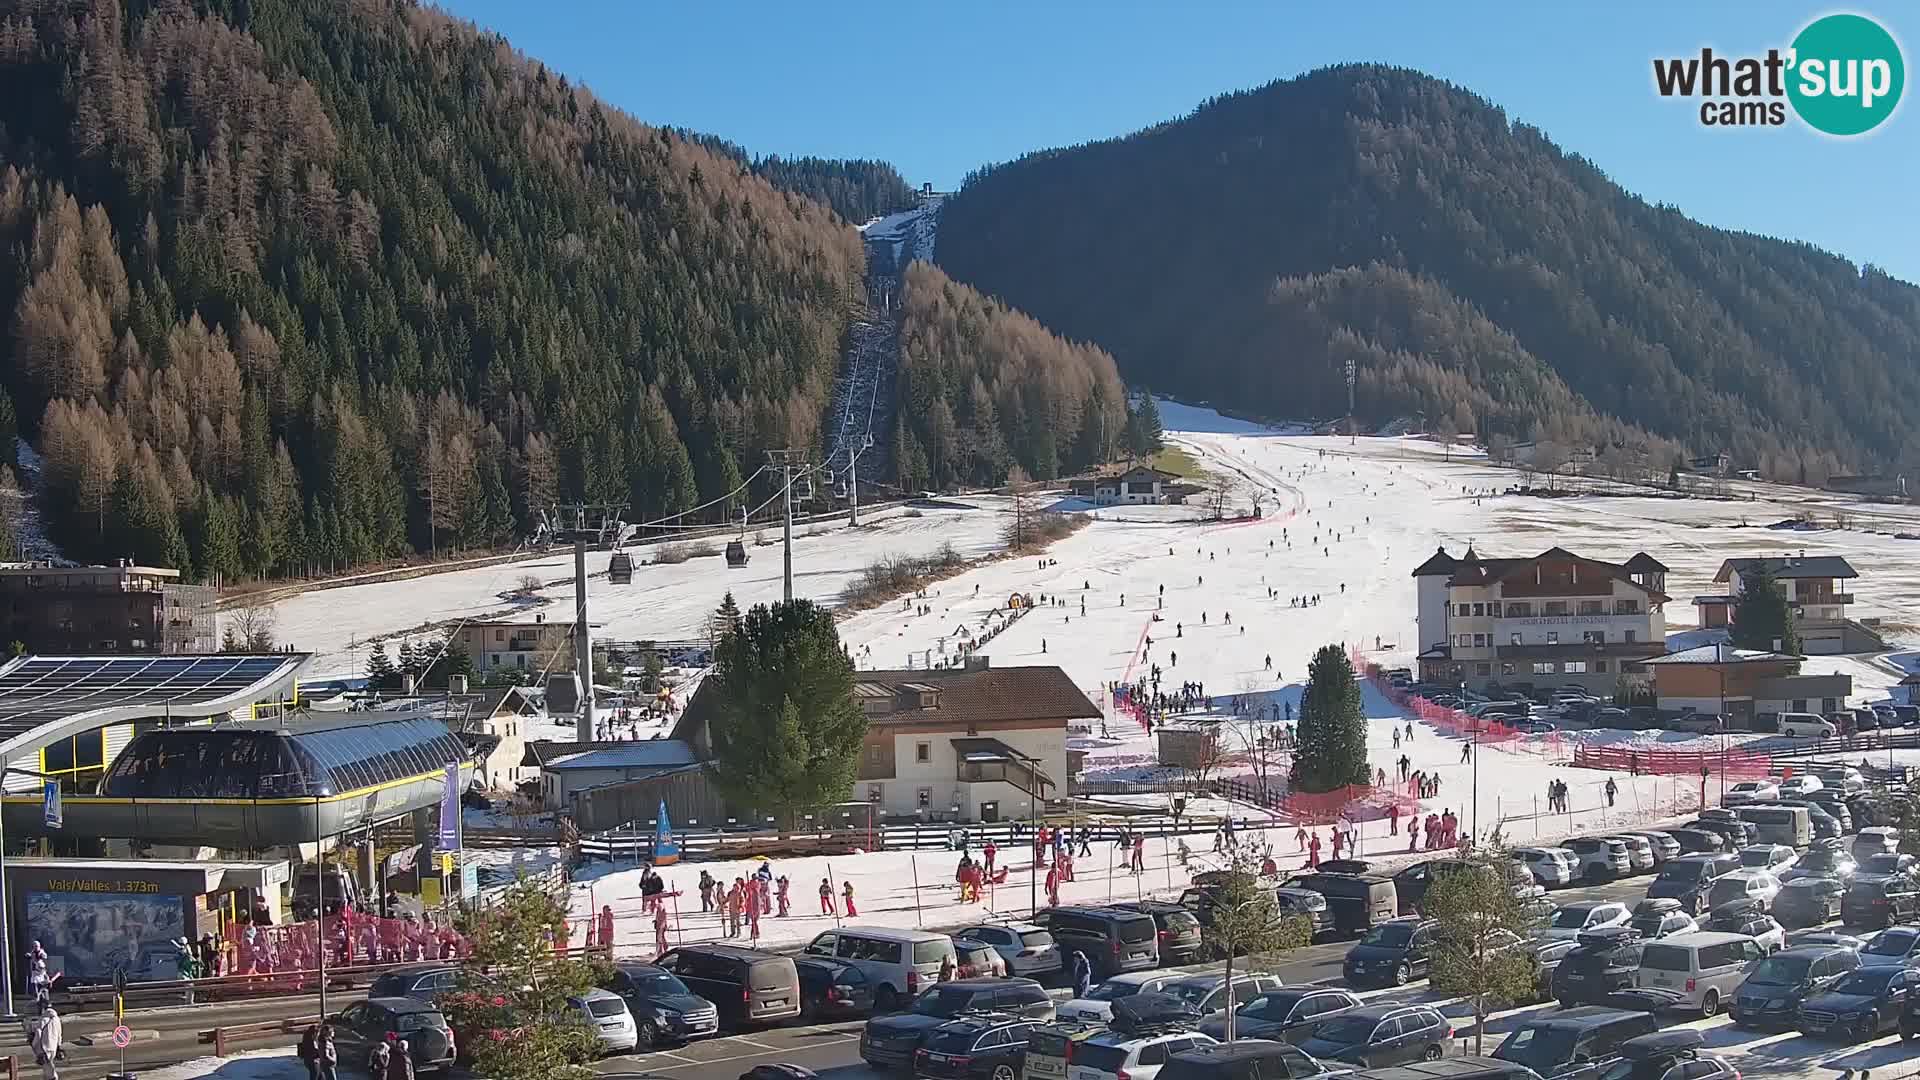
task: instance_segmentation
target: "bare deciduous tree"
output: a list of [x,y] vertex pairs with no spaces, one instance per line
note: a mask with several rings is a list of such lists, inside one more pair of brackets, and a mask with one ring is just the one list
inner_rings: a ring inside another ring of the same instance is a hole
[[271,606],[250,596],[225,614],[221,649],[227,652],[265,653],[274,651],[278,647],[275,639],[276,617]]

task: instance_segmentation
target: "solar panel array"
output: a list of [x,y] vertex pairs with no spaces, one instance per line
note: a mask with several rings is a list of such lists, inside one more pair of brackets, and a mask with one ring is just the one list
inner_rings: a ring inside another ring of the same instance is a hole
[[292,667],[301,658],[290,656],[161,656],[53,658],[30,657],[0,675],[0,741],[22,735],[42,725],[92,710],[145,705],[157,716],[171,709],[186,710],[232,697]]

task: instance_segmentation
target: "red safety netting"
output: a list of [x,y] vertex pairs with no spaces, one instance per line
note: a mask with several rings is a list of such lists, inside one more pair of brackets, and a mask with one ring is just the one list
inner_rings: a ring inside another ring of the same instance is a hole
[[[349,911],[324,919],[328,941],[327,965],[340,967],[463,957],[468,952],[468,942],[444,920],[429,914],[419,919],[381,918]],[[220,941],[220,971],[222,975],[268,974],[317,968],[317,919],[276,926],[229,923]]]
[[1673,775],[1699,775],[1704,767],[1711,774],[1764,779],[1772,769],[1772,757],[1764,753],[1734,749],[1722,751],[1685,751],[1628,747],[1575,745],[1571,764],[1578,767],[1646,774]]

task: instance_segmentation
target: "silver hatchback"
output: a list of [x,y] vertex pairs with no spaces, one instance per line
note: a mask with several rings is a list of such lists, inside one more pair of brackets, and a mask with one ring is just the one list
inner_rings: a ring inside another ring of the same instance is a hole
[[624,999],[618,995],[604,989],[594,988],[582,995],[568,999],[568,1004],[599,1039],[603,1053],[623,1053],[633,1051],[638,1045],[638,1032],[634,1019]]

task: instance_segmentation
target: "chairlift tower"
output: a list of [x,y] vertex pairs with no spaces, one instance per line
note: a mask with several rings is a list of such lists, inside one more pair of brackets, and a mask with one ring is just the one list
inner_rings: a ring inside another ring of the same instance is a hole
[[806,483],[806,497],[811,495],[811,467],[806,451],[788,449],[766,450],[769,466],[780,472],[784,505],[783,526],[783,600],[788,603],[793,601],[792,536],[794,487],[797,481]]
[[1357,418],[1355,414],[1355,388],[1356,368],[1354,359],[1350,356],[1346,359],[1344,367],[1349,407],[1348,414],[1350,445],[1354,445],[1357,440]]
[[622,528],[620,517],[626,504],[583,504],[558,506],[553,515],[555,539],[571,539],[574,547],[575,581],[575,617],[574,638],[576,673],[582,687],[576,717],[576,741],[583,744],[593,741],[595,729],[592,649],[588,613],[586,551],[588,543],[600,543],[607,539],[610,531],[617,538]]

